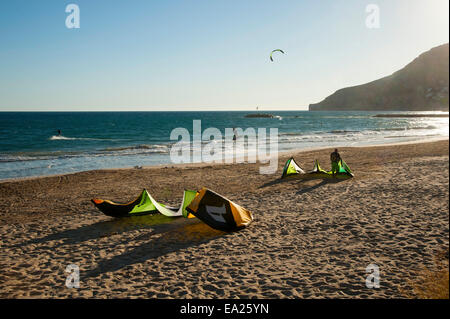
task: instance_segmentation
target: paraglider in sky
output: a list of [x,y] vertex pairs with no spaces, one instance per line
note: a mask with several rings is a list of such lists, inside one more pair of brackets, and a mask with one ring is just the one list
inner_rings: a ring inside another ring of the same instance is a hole
[[270,59],[273,63],[273,58],[272,57],[273,53],[278,51],[284,54],[284,51],[280,49],[276,49],[272,51],[270,55]]

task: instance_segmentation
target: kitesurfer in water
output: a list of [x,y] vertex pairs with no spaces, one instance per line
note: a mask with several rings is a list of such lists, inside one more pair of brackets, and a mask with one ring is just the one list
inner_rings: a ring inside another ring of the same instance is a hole
[[339,171],[339,163],[341,160],[340,154],[338,153],[338,149],[335,149],[330,155],[331,165],[331,169],[333,177],[335,177],[337,172]]

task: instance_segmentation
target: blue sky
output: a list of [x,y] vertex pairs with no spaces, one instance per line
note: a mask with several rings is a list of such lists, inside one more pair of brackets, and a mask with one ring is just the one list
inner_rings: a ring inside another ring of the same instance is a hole
[[[369,0],[303,0],[281,1],[254,0],[124,1],[79,0],[75,1],[0,1],[0,111],[141,110],[217,110],[262,109],[307,109],[309,103],[316,103],[340,88],[365,83],[390,74],[406,65],[421,53],[448,41],[448,0]],[[68,29],[65,25],[67,14],[64,9],[72,2],[80,7],[80,29]],[[366,6],[373,3],[380,7],[380,29],[366,28]],[[277,54],[273,63],[268,58],[270,50],[282,48],[287,54]]]

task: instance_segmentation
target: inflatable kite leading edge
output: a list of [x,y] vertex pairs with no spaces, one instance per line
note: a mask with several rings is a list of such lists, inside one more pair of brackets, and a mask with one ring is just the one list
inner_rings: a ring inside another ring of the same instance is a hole
[[295,161],[293,157],[291,157],[285,164],[284,168],[283,169],[282,177],[280,178],[284,178],[297,175],[300,174],[304,174],[306,173]]
[[115,203],[109,200],[98,199],[96,198],[91,200],[98,209],[106,215],[114,217],[137,216],[158,213],[171,217],[182,216],[190,218],[194,217],[186,211],[186,208],[196,195],[197,191],[185,190],[184,193],[182,202],[179,208],[164,205],[159,203],[150,195],[145,188],[138,197],[137,199],[126,204]]
[[280,52],[284,54],[285,52],[283,50],[279,49],[274,49],[276,50],[272,50],[270,54],[270,59],[273,63],[273,57],[272,57],[274,52]]
[[314,166],[313,171],[306,172],[297,164],[293,158],[290,158],[286,163],[283,169],[282,178],[294,177],[299,178],[331,178],[346,179],[354,177],[354,176],[347,164],[342,160],[338,163],[340,168],[334,177],[331,171],[326,171],[321,168],[317,159]]

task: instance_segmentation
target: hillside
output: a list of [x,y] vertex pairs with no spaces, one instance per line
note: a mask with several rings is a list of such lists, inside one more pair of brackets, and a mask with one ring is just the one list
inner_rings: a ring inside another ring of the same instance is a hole
[[422,54],[402,69],[388,76],[366,84],[341,89],[329,96],[319,103],[309,105],[309,111],[334,110],[370,110],[374,111],[383,110],[412,110],[417,111],[422,110],[426,111],[437,110],[449,111],[449,43],[436,47]]

